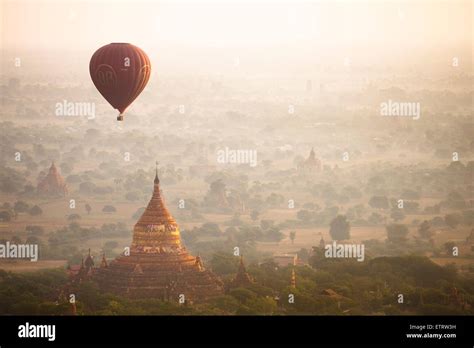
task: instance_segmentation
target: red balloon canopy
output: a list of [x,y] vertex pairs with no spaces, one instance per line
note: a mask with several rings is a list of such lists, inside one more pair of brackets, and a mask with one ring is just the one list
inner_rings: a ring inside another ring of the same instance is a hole
[[145,87],[150,77],[151,71],[151,66],[149,58],[143,50],[138,47],[128,43],[111,43],[100,48],[94,53],[90,61],[90,73],[93,83],[102,95],[115,109],[119,110],[120,114],[116,120],[123,120],[123,114],[129,105],[135,100]]

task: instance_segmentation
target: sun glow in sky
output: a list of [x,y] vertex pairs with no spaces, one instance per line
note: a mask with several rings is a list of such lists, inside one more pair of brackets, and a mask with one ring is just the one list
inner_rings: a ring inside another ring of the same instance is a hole
[[395,45],[399,46],[451,44],[472,42],[472,2],[455,0],[443,1],[374,1],[181,1],[99,1],[1,0],[2,26],[2,47],[29,47],[56,48],[73,47],[77,49],[86,49],[114,41],[128,41],[147,46],[181,45],[230,47],[293,44],[333,45],[338,46],[363,44],[368,45]]

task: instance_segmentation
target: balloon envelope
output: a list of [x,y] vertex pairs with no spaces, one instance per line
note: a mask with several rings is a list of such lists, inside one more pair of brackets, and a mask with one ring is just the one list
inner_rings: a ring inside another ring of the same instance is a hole
[[101,94],[115,109],[119,110],[120,114],[117,120],[124,120],[122,115],[130,104],[135,100],[145,87],[150,77],[151,71],[151,66],[150,61],[145,52],[138,47],[128,43],[111,43],[100,48],[94,53],[91,59],[89,68],[91,77],[94,84]]

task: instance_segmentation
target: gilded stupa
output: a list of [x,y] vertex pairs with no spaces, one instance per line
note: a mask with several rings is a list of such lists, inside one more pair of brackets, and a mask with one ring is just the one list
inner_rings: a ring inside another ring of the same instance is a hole
[[134,226],[132,242],[129,253],[124,253],[106,266],[98,268],[95,277],[102,290],[133,298],[156,298],[168,301],[178,301],[183,299],[187,302],[198,302],[224,293],[223,284],[219,278],[210,271],[205,269],[199,256],[191,256],[181,242],[179,226],[166,207],[160,188],[160,182],[156,171],[153,193],[148,205],[140,218]]

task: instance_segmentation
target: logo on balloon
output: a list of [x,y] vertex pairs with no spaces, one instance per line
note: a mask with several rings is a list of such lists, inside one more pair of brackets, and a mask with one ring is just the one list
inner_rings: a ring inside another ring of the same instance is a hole
[[106,64],[102,64],[97,68],[96,73],[97,79],[98,81],[103,87],[112,88],[116,87],[117,81],[117,76],[114,70],[111,66]]

